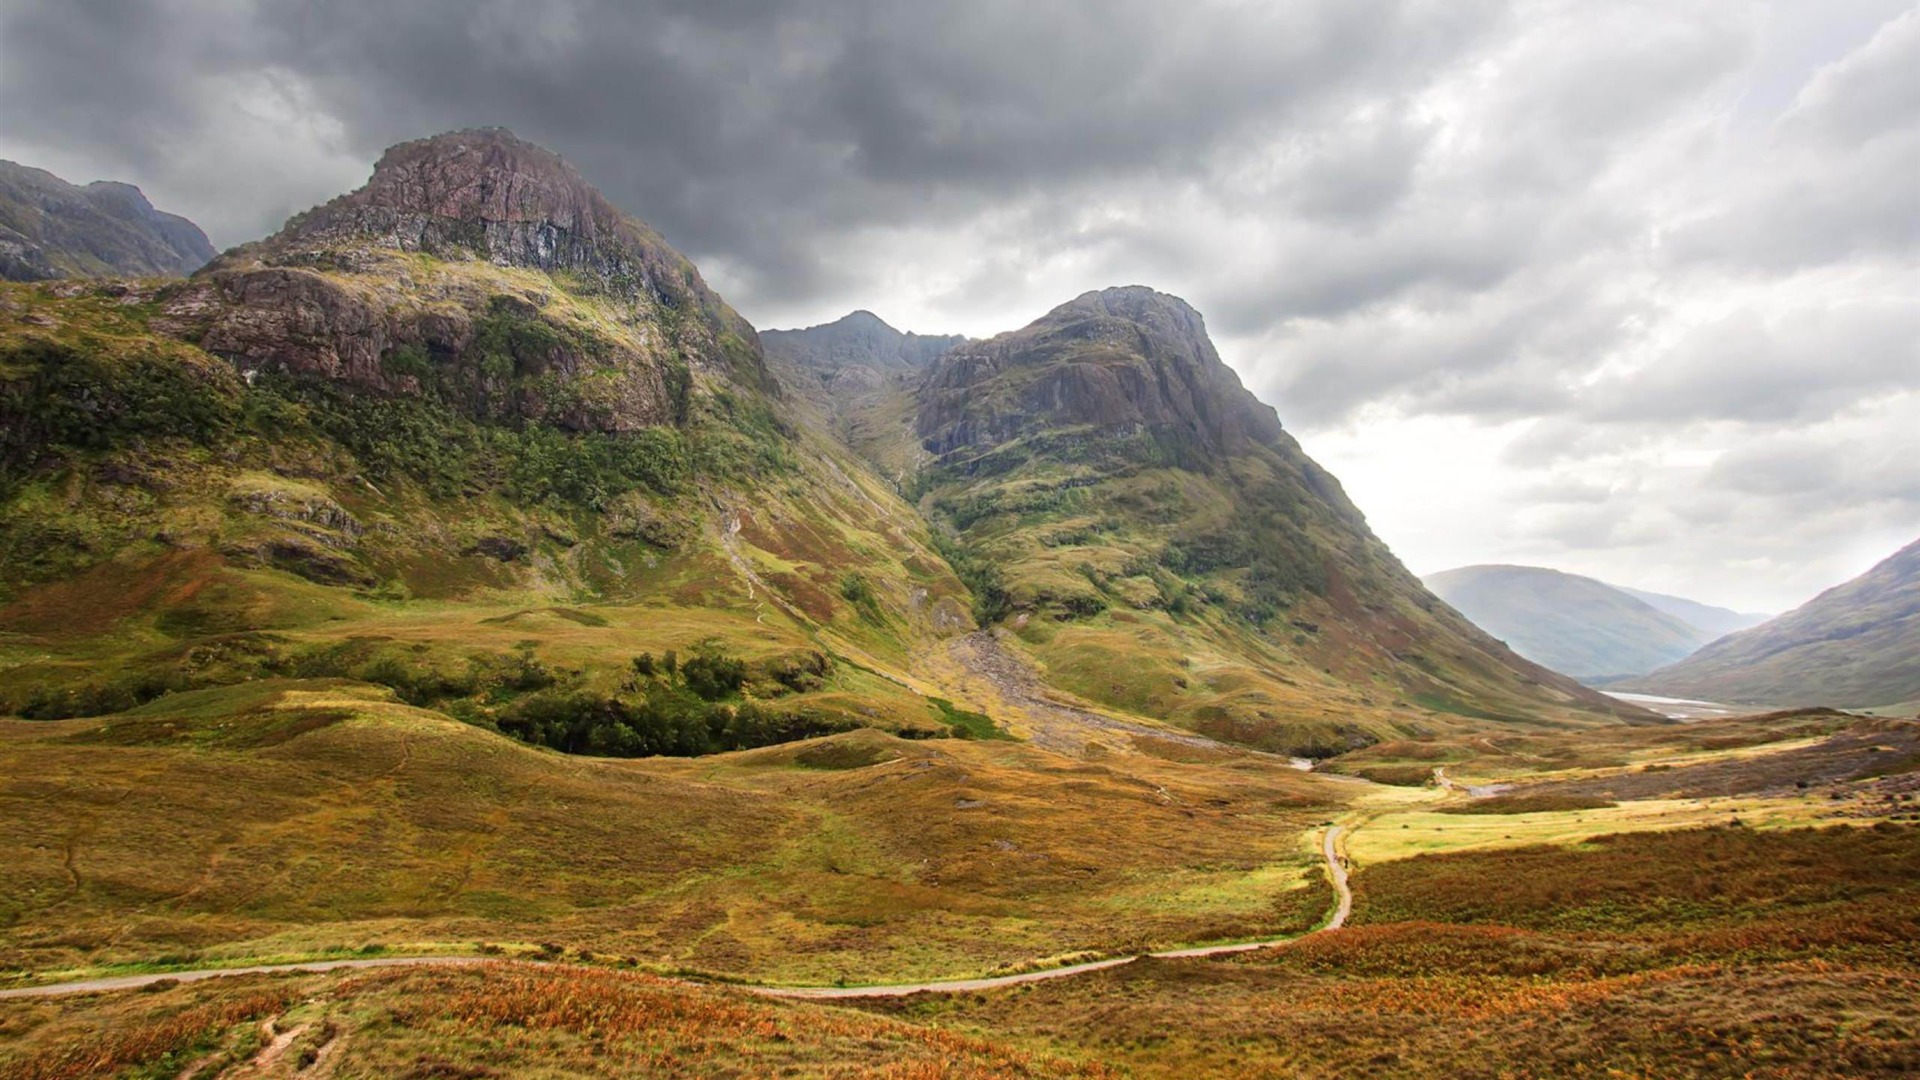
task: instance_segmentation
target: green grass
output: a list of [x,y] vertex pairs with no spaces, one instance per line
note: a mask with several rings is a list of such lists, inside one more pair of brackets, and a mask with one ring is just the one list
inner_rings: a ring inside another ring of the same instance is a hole
[[939,712],[941,719],[961,737],[973,739],[1009,739],[1014,738],[985,714],[961,709],[945,698],[931,697],[927,700]]

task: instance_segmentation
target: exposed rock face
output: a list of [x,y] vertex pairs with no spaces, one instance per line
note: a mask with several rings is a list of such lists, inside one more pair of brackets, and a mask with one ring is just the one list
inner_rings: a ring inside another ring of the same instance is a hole
[[936,454],[1003,443],[1035,429],[1083,426],[1114,435],[1159,430],[1219,454],[1246,440],[1268,445],[1281,437],[1282,428],[1272,409],[1258,401],[1220,359],[1197,312],[1179,298],[1137,286],[1086,293],[1021,330],[957,348],[942,359],[921,389],[917,427],[927,450]]
[[[640,222],[618,210],[558,156],[497,128],[453,133],[395,146],[382,157],[366,187],[295,217],[277,235],[226,254],[166,299],[160,324],[248,371],[286,371],[389,394],[417,393],[432,382],[485,414],[549,422],[577,430],[619,431],[672,422],[684,414],[687,382],[693,372],[771,390],[755,331],[708,288],[691,263]],[[488,268],[533,270],[561,277],[507,279]],[[418,252],[439,260],[425,265],[408,257]],[[590,301],[592,316],[572,302]]]
[[156,210],[136,186],[104,180],[78,187],[42,170],[0,160],[0,279],[28,281],[73,277],[183,275],[203,265],[216,254],[204,233],[188,219]]
[[480,257],[497,265],[580,272],[594,276],[612,290],[633,294],[643,292],[666,304],[719,303],[690,264],[647,227],[618,210],[558,155],[497,128],[452,133],[394,146],[381,157],[367,186],[298,216],[261,247],[268,262],[298,261],[304,256],[327,266],[342,251],[366,245],[459,258]]
[[898,331],[873,314],[862,309],[830,323],[798,330],[764,332],[761,336],[770,365],[783,386],[808,402],[851,445],[860,445],[863,434],[856,419],[870,411],[878,399],[888,394],[903,394],[928,365],[969,339],[958,335],[923,335]]

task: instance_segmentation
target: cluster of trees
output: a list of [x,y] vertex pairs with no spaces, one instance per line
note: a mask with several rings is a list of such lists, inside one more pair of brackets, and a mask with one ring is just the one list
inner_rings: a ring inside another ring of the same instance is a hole
[[711,641],[698,645],[684,660],[671,650],[657,658],[649,652],[633,659],[631,678],[620,694],[600,694],[578,689],[552,689],[528,695],[495,712],[491,720],[498,730],[527,742],[567,752],[611,756],[696,755],[760,747],[847,730],[854,725],[844,718],[744,699],[740,694],[748,676],[747,664]]

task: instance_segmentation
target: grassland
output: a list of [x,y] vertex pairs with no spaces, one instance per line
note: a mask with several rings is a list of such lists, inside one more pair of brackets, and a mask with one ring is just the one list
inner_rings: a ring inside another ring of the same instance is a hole
[[1900,1077],[1920,1066],[1920,922],[1920,829],[1884,825],[1865,829],[1757,831],[1724,827],[1622,837],[1591,845],[1435,856],[1392,862],[1355,875],[1357,926],[1231,961],[1149,961],[1073,980],[980,995],[869,1003],[871,1009],[964,1033],[988,1033],[1033,1050],[1090,1057],[1140,1076],[1772,1077]]
[[195,965],[363,949],[472,951],[479,945],[610,955],[652,966],[797,982],[859,982],[983,973],[1055,956],[1273,935],[1313,925],[1326,903],[1313,857],[1300,838],[1342,794],[1334,786],[1255,759],[1195,765],[1143,755],[1077,764],[1015,742],[901,739],[873,731],[700,759],[593,760],[535,750],[353,683],[272,680],[170,697],[122,716],[54,722],[0,721],[0,859],[11,869],[0,889],[0,963],[19,976],[160,962]]
[[[130,1075],[284,1075],[435,1075],[906,1076],[1037,1075],[1892,1076],[1920,1063],[1920,833],[1884,793],[1912,774],[1835,779],[1819,790],[1480,815],[1449,812],[1480,801],[1455,788],[1381,785],[1301,774],[1270,758],[1168,743],[1165,753],[1126,753],[1118,743],[1078,763],[1020,741],[901,739],[873,730],[700,759],[589,760],[530,749],[349,682],[271,681],[173,698],[111,718],[0,725],[9,864],[24,872],[4,898],[6,958],[24,972],[208,965],[289,956],[489,952],[549,961],[542,966],[289,976],[0,1006],[0,1075],[61,1076],[85,1052],[121,1054]],[[1309,843],[1324,820],[1344,822],[1356,901],[1351,927],[1226,960],[1146,960],[1061,981],[828,1010],[649,980],[649,970],[818,983],[948,978],[1166,945],[1300,932],[1318,923],[1329,900]],[[1566,781],[1735,767],[1776,779],[1862,739],[1883,745],[1886,721],[1768,717],[1691,736],[1601,736],[1584,763]]]
[[103,1075],[350,1078],[623,1077],[640,1075],[708,1078],[778,1076],[884,1080],[1108,1077],[1111,1071],[942,1030],[839,1009],[751,999],[736,992],[695,988],[638,974],[581,968],[500,964],[477,970],[402,970],[334,977],[240,978],[223,983],[99,997],[78,1004],[8,1003],[0,1006],[0,1076],[13,1080],[72,1080]]

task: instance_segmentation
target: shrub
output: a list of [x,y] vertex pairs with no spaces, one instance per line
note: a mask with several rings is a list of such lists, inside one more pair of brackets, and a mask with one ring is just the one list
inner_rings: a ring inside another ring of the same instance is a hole
[[714,642],[703,642],[695,647],[695,655],[681,665],[681,675],[687,687],[697,696],[708,701],[718,701],[737,695],[746,675],[746,664],[737,658],[729,656]]

